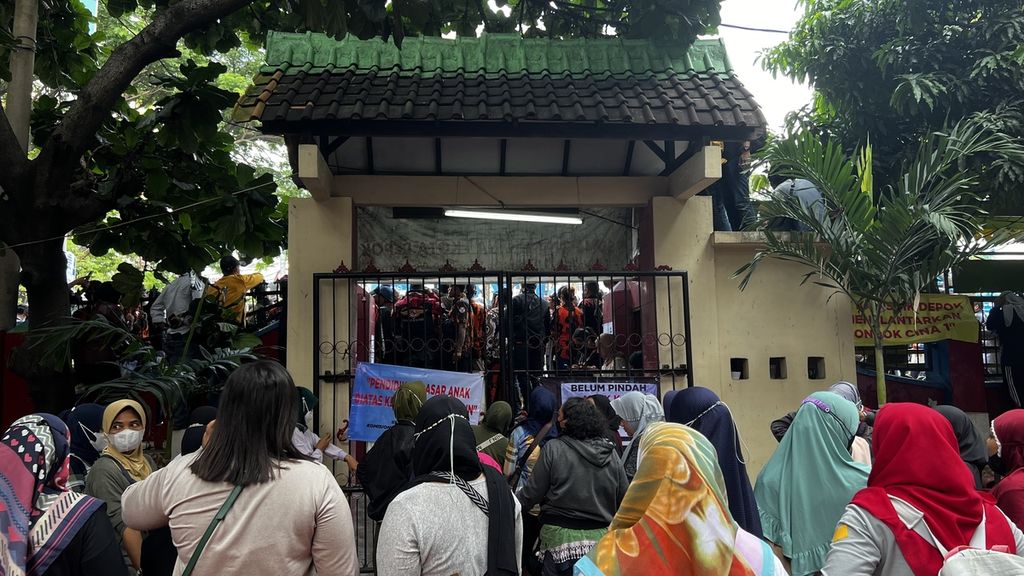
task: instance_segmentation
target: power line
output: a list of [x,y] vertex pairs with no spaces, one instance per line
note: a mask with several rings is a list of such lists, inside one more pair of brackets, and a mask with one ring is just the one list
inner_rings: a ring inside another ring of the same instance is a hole
[[718,25],[721,27],[730,28],[748,31],[771,33],[786,34],[790,34],[790,31],[777,29],[772,29],[751,27],[745,26],[722,23]]
[[[195,202],[167,211],[140,217],[110,225],[97,227],[75,234],[81,236],[115,229],[137,223],[175,214],[206,204],[222,200],[225,196],[217,196]],[[7,248],[14,248],[61,240],[66,237],[64,235],[35,240],[14,244],[7,245]],[[238,190],[227,195],[234,196],[269,186],[270,182]],[[276,184],[287,179],[284,177],[273,179],[272,183]]]

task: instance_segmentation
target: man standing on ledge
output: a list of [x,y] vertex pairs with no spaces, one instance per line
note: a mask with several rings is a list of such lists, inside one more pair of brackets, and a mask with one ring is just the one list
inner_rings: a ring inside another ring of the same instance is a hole
[[234,320],[241,326],[245,326],[245,316],[246,312],[245,295],[248,291],[262,283],[264,279],[261,273],[245,274],[239,274],[239,261],[231,255],[226,255],[220,259],[220,267],[223,275],[221,279],[213,283],[212,288],[218,295],[220,305],[224,308],[233,312]]

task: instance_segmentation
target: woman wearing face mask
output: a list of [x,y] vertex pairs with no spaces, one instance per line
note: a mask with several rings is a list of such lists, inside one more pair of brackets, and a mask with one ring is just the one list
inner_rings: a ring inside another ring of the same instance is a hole
[[68,481],[68,487],[72,490],[78,492],[84,492],[86,475],[101,453],[107,445],[107,439],[102,429],[102,423],[104,407],[98,404],[82,404],[66,412],[63,418],[71,432],[70,455],[70,475]]
[[71,435],[66,425],[55,416],[48,414],[32,414],[16,420],[0,439],[0,468],[4,482],[4,489],[0,491],[0,524],[3,528],[2,538],[3,552],[0,556],[0,574],[60,576],[126,575],[127,571],[102,501],[68,490],[68,482]]
[[127,399],[111,403],[103,412],[102,428],[108,443],[86,476],[86,493],[107,503],[107,514],[131,565],[137,570],[141,564],[142,533],[125,527],[121,512],[121,497],[128,486],[149,476],[156,467],[151,459],[143,453],[142,442],[146,426],[146,416],[143,407],[136,401]]
[[331,432],[319,437],[313,427],[314,417],[314,411],[318,404],[318,399],[309,389],[302,387],[297,387],[300,399],[299,406],[299,417],[293,432],[292,440],[296,449],[318,462],[322,462],[324,455],[334,459],[344,461],[353,473],[357,472],[358,464],[355,458],[331,442]]

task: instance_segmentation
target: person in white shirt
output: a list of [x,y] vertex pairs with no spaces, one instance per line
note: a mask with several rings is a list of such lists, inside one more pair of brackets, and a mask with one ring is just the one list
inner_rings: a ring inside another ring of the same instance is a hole
[[188,356],[185,350],[185,343],[192,321],[190,310],[193,300],[200,298],[203,293],[203,281],[192,271],[182,275],[165,287],[150,308],[150,317],[153,330],[162,335],[162,349],[171,363]]
[[358,469],[358,462],[354,457],[332,443],[330,433],[319,436],[313,428],[313,413],[318,404],[318,399],[309,389],[302,387],[297,387],[300,396],[299,407],[299,418],[292,436],[292,442],[297,450],[318,462],[322,462],[325,455],[334,459],[344,461],[352,473]]

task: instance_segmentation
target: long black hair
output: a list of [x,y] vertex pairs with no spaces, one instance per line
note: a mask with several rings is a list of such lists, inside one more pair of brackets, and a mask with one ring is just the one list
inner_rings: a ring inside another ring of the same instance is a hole
[[606,420],[593,403],[582,397],[574,397],[568,399],[561,408],[564,421],[562,433],[567,436],[580,440],[586,440],[592,438],[601,438],[605,437]]
[[274,468],[282,460],[308,459],[293,447],[292,434],[295,426],[294,417],[298,400],[296,388],[290,375],[280,364],[266,359],[241,366],[229,376],[222,393],[216,422],[207,446],[191,466],[192,472],[204,480],[212,482],[226,482],[244,486],[271,481],[274,475]]

